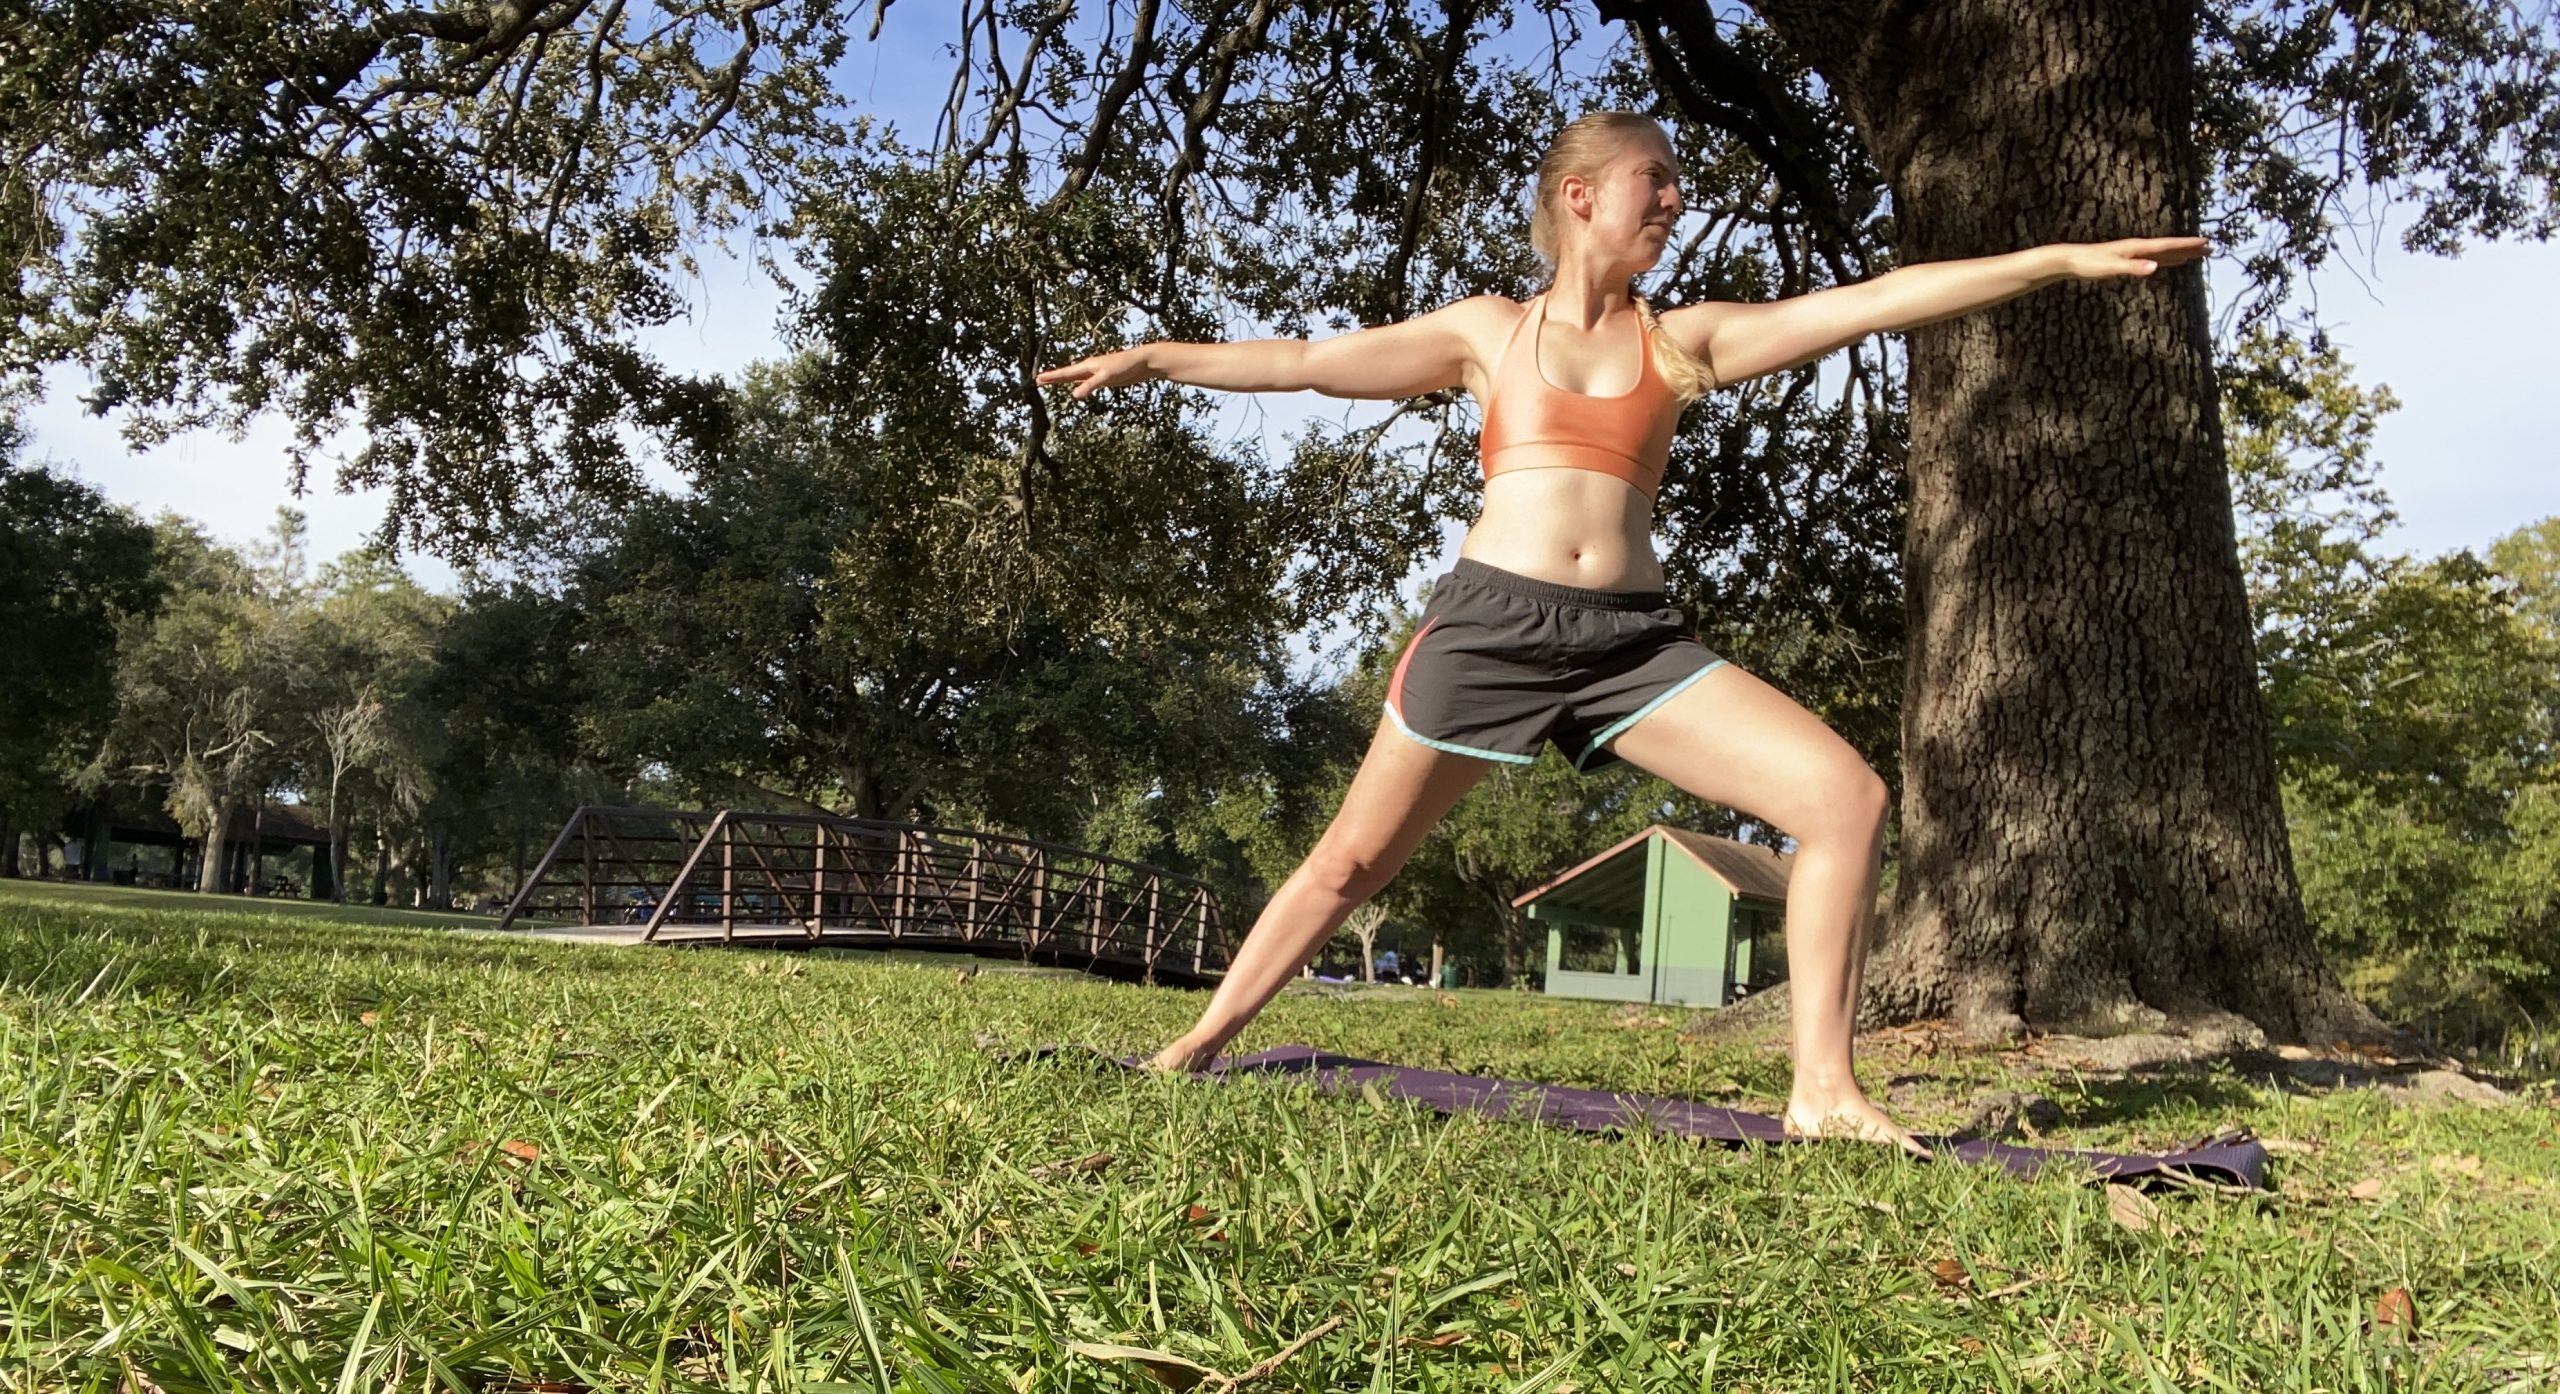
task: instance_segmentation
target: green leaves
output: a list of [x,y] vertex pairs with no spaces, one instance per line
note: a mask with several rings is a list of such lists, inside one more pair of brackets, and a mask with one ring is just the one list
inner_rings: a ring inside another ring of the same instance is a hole
[[2361,389],[2334,348],[2262,332],[2247,337],[2223,377],[2225,419],[2266,704],[2306,909],[2327,947],[2360,965],[2357,986],[2393,1017],[2443,1023],[2458,1036],[2498,1044],[2516,1006],[2539,1011],[2560,999],[2560,854],[2546,811],[2560,800],[2560,643],[2538,618],[2550,612],[2549,525],[2518,530],[2490,549],[2516,577],[2462,550],[2429,560],[2383,553],[2374,546],[2394,517],[2369,451],[2376,421],[2397,405],[2387,388]]
[[135,0],[38,0],[11,19],[0,85],[0,167],[10,171],[0,221],[0,372],[82,361],[98,376],[97,409],[123,409],[138,441],[280,411],[294,424],[297,472],[341,426],[362,425],[366,438],[340,471],[344,484],[389,486],[396,503],[385,532],[459,553],[494,547],[567,496],[629,494],[638,475],[612,427],[628,421],[696,441],[719,431],[718,397],[634,350],[631,334],[677,314],[676,275],[691,268],[685,238],[734,229],[770,183],[840,138],[816,112],[842,36],[835,6],[802,0],[752,9],[705,5],[674,14],[587,3],[449,10],[296,0],[250,7]]
[[0,666],[0,821],[13,841],[17,828],[51,817],[68,800],[81,767],[93,757],[113,708],[116,635],[119,625],[147,614],[159,604],[163,581],[155,572],[151,529],[88,485],[18,461],[8,435],[14,425],[0,420],[0,633],[9,637],[15,659]]

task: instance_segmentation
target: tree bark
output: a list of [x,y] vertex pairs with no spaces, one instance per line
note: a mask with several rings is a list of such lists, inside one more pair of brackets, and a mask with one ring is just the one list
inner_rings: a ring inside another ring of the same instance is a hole
[[223,888],[224,873],[228,859],[228,830],[232,817],[232,810],[226,804],[216,815],[212,828],[204,843],[204,850],[199,863],[196,889],[200,893],[219,893]]
[[325,854],[330,862],[328,870],[333,891],[332,900],[342,905],[346,902],[345,879],[347,839],[340,799],[340,788],[345,763],[332,761],[326,814],[329,832],[329,842]]
[[429,873],[424,900],[427,909],[451,910],[451,855],[454,838],[449,826],[438,824],[429,833]]
[[1383,909],[1372,902],[1357,906],[1346,919],[1344,927],[1351,931],[1361,946],[1361,980],[1365,983],[1375,983],[1375,940],[1386,918]]
[[267,791],[261,788],[259,805],[252,818],[247,862],[246,893],[253,898],[263,894],[262,876],[263,870],[263,827],[267,802]]
[[20,876],[20,851],[18,830],[10,820],[0,819],[0,877],[16,878]]
[[376,906],[387,905],[390,869],[391,843],[387,827],[378,821],[375,851],[375,862],[369,899],[369,903]]
[[[1911,333],[1906,685],[1903,712],[1902,858],[1889,936],[1871,966],[1870,1011],[1890,1020],[1947,1014],[1977,1036],[2006,1037],[2025,1027],[2098,1034],[2143,1030],[2215,1031],[2320,1040],[2380,1031],[2320,959],[2301,908],[2255,670],[2219,417],[2202,268],[2190,265],[2146,280],[2064,285]],[[1899,256],[1905,264],[1993,254],[2044,243],[2197,232],[2203,182],[2193,142],[2192,10],[2151,0],[1988,0],[1872,9],[1862,0],[1765,0],[1757,6],[1843,96],[1893,193]]]

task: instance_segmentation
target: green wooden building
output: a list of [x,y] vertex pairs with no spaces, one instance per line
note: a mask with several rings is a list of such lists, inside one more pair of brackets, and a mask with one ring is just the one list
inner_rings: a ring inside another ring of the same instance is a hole
[[1517,897],[1512,903],[1548,927],[1547,994],[1681,1006],[1721,1006],[1784,977],[1783,910],[1792,857],[1761,847],[1657,824]]

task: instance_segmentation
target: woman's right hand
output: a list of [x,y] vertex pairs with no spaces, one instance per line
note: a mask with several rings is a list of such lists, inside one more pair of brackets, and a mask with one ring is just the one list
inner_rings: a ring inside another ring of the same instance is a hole
[[1162,378],[1165,374],[1148,363],[1146,348],[1143,346],[1090,356],[1073,363],[1041,372],[1035,378],[1038,384],[1072,383],[1072,396],[1081,401],[1099,388],[1120,386]]

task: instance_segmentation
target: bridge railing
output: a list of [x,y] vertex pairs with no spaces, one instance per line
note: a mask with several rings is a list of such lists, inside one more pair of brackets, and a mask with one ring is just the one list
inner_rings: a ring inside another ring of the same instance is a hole
[[1192,877],[1089,851],[987,832],[808,814],[583,807],[573,814],[500,923],[504,926],[521,916],[568,917],[588,925],[641,923],[643,939],[771,937],[781,929],[818,941],[829,937],[987,951],[1013,945],[1027,958],[1061,961],[1091,960],[1200,977],[1223,970],[1231,951],[1213,889]]

